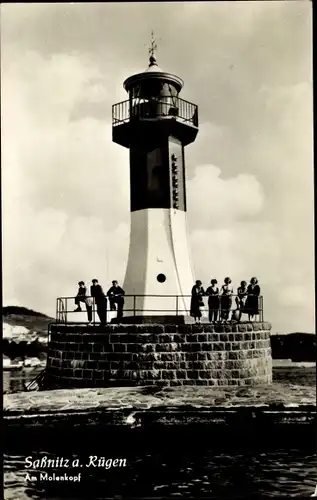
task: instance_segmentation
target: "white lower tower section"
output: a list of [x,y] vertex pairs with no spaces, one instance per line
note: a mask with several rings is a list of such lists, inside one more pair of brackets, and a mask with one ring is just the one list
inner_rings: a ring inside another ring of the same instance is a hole
[[[180,210],[156,208],[140,210],[131,212],[131,224],[130,243],[127,268],[123,287],[127,295],[139,295],[136,299],[126,297],[124,306],[125,316],[136,315],[188,315],[190,311],[190,300],[191,290],[194,283],[194,277],[188,239],[186,212]],[[157,278],[160,274],[166,277],[165,282],[159,282]],[[164,295],[165,297],[149,297],[149,295]],[[187,298],[175,297],[187,295]]]

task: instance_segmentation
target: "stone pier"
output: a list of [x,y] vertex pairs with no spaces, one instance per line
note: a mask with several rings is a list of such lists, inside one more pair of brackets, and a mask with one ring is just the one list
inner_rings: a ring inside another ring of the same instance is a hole
[[51,329],[51,336],[48,348],[47,368],[43,388],[70,388],[149,385],[166,386],[198,385],[203,386],[232,386],[268,384],[272,382],[272,362],[270,340],[271,324],[266,322],[256,322],[222,325],[178,325],[158,324],[128,325],[124,324],[100,326],[52,324]]

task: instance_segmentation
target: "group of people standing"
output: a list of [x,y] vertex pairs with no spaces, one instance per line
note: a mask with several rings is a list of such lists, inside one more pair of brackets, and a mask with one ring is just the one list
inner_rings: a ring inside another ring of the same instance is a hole
[[[204,296],[208,296],[209,322],[213,323],[218,321],[225,323],[229,321],[229,317],[232,306],[232,301],[234,293],[230,278],[226,277],[223,284],[219,290],[217,279],[211,279],[211,284],[205,291],[200,280],[197,280],[192,289],[191,298],[190,315],[199,323],[201,322],[202,310],[205,306],[203,299]],[[238,287],[235,299],[236,309],[232,311],[231,321],[240,321],[243,313],[248,314],[249,321],[253,321],[259,313],[259,305],[260,287],[257,278],[252,277],[248,286],[246,281],[241,281],[240,286]]]
[[[219,289],[217,279],[211,279],[211,284],[205,291],[200,280],[197,280],[191,291],[190,315],[199,323],[201,322],[202,310],[205,306],[203,297],[208,296],[209,322],[212,323],[219,321],[225,323],[232,321],[241,321],[242,314],[248,314],[249,321],[253,321],[259,313],[259,304],[260,288],[257,278],[252,277],[248,286],[246,281],[241,281],[235,297],[236,309],[232,310],[232,305],[234,291],[230,277],[225,277],[223,285]],[[92,323],[93,302],[95,302],[97,313],[102,324],[107,324],[107,299],[109,299],[110,311],[117,311],[117,320],[121,320],[123,316],[124,298],[125,292],[118,284],[116,280],[112,280],[112,285],[105,294],[97,279],[93,279],[90,289],[90,297],[87,293],[87,288],[82,280],[78,283],[79,287],[75,302],[77,307],[74,312],[82,311],[81,307],[81,303],[85,303],[87,312],[88,324]],[[231,309],[232,315],[229,321]]]
[[81,306],[81,302],[85,303],[87,312],[88,322],[89,325],[92,321],[93,299],[95,302],[98,316],[102,324],[107,324],[107,297],[109,298],[110,310],[113,311],[117,310],[117,319],[121,319],[123,315],[124,297],[125,293],[116,280],[112,280],[112,285],[107,292],[107,294],[105,294],[101,285],[99,284],[97,279],[93,279],[90,289],[90,296],[87,295],[87,289],[83,280],[78,283],[79,287],[77,295],[75,298],[75,303],[78,307],[73,312],[78,312],[82,311]]

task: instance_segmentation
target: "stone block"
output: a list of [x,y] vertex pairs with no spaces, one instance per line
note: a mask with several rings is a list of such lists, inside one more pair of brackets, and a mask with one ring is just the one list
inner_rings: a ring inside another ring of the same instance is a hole
[[161,375],[162,373],[162,379],[167,380],[165,379],[171,380],[175,380],[176,378],[176,371],[172,370],[162,370]]
[[235,351],[236,350],[241,350],[242,348],[242,342],[231,342],[231,350]]
[[176,343],[181,343],[181,344],[185,342],[186,340],[186,336],[184,335],[178,334],[178,333],[173,335],[173,341],[178,342]]
[[232,325],[228,324],[227,326],[225,323],[224,328],[224,332],[227,333],[232,333]]
[[90,370],[86,369],[88,370],[83,370],[83,378],[88,379],[92,379],[93,377],[93,370]]
[[202,344],[201,344],[197,342],[196,343],[192,343],[190,344],[191,346],[191,352],[201,352],[202,350]]
[[208,324],[204,324],[203,327],[204,332],[209,333],[214,333],[215,329],[214,331],[214,325],[209,324],[208,326]]
[[209,386],[215,386],[217,385],[217,381],[214,379],[208,379],[207,381]]
[[214,373],[210,370],[206,370],[202,369],[204,370],[199,370],[199,378],[204,379],[209,379],[213,378],[211,374]]
[[193,360],[197,360],[202,361],[208,360],[208,353],[206,352],[197,352],[195,353],[191,353],[193,357]]
[[113,333],[116,334],[120,333],[125,334],[133,333],[136,331],[135,326],[136,325],[115,324],[110,324],[103,327],[103,331],[106,333],[111,334]]
[[245,332],[247,332],[247,325],[242,323],[243,324],[238,324],[237,326],[238,330],[240,333]]
[[184,381],[180,379],[176,379],[178,380],[170,380],[169,385],[172,386],[182,386]]
[[178,332],[178,325],[167,324],[165,325],[164,326],[164,332],[170,334],[174,334]]
[[227,333],[222,333],[224,334],[220,334],[220,339],[218,339],[222,342],[227,342],[231,339],[232,335],[231,336]]
[[225,348],[225,344],[222,342],[213,342],[211,343],[212,347],[212,351],[223,351]]
[[203,343],[210,342],[211,338],[210,340],[210,335],[207,333],[201,333],[197,335],[197,342]]
[[211,351],[205,354],[206,358],[204,359],[211,361],[216,361],[222,359],[222,353],[220,352],[215,351]]
[[93,352],[95,353],[99,353],[103,352],[104,348],[103,344],[95,343],[93,343]]
[[207,369],[208,363],[207,361],[195,361],[193,362],[188,364],[190,365],[189,367],[190,369],[199,370],[203,370]]
[[153,325],[149,325],[150,327],[148,331],[155,334],[162,333],[168,333],[167,329],[166,328],[167,325],[155,324],[151,324]]
[[209,335],[209,342],[219,342],[220,338],[220,334],[218,333],[212,333],[210,334]]
[[224,333],[225,329],[224,331],[224,325],[220,325],[216,324],[215,326],[214,324],[214,329],[215,333]]
[[201,351],[212,351],[212,343],[210,342],[204,342],[200,344],[201,346]]
[[140,352],[148,353],[153,352],[156,350],[156,344],[141,344],[140,347]]
[[185,336],[185,341],[188,343],[195,343],[193,342],[197,343],[198,341],[198,334],[196,334],[190,333]]
[[107,361],[98,361],[96,366],[98,370],[105,370],[109,369],[110,365],[111,364]]
[[252,357],[255,358],[264,358],[266,355],[266,350],[264,349],[254,349],[252,352]]
[[221,360],[222,361],[217,361],[212,363],[212,365],[209,365],[213,367],[212,369],[219,370],[217,371],[222,370],[220,371],[225,370],[226,370],[225,362]]
[[170,344],[166,343],[161,343],[163,344],[157,344],[156,347],[156,351],[159,352],[170,352]]
[[243,341],[245,337],[246,333],[236,333],[234,334],[234,338],[233,340],[237,342],[238,341]]
[[174,334],[168,333],[170,334],[165,333],[163,334],[159,334],[154,336],[156,337],[154,339],[156,343],[166,343],[173,342],[174,340]]
[[176,370],[176,378],[179,379],[186,379],[187,377],[187,372],[186,370],[182,370],[178,369],[180,370]]
[[93,371],[93,379],[102,380],[104,379],[104,374],[103,370],[97,370],[97,369]]
[[231,378],[233,379],[228,379],[228,386],[234,386],[239,385],[239,380],[237,379],[235,379]]
[[162,352],[161,355],[161,361],[166,361],[183,360],[184,353],[173,352],[175,353],[166,352]]
[[202,324],[193,324],[192,327],[192,332],[195,333],[200,333],[204,332],[204,328]]
[[127,346],[127,352],[132,353],[137,353],[141,352],[142,344],[132,344],[128,343]]
[[196,381],[196,385],[204,385],[206,386],[210,384],[208,384],[209,380],[205,379],[197,379]]
[[246,359],[247,356],[245,351],[241,351],[238,350],[234,351],[230,351],[228,354],[228,359],[235,360],[242,359]]
[[150,380],[155,380],[162,379],[162,371],[160,370],[149,370],[147,371],[148,375],[147,379]]
[[178,325],[178,333],[183,334],[191,334],[193,332],[192,327],[192,325],[186,324],[182,325]]
[[125,344],[121,343],[123,344],[114,344],[113,347],[113,352],[127,352],[127,344]]

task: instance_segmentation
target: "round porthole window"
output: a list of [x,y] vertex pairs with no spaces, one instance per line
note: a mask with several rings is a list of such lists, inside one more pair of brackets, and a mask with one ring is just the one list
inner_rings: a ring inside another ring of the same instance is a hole
[[159,275],[158,273],[157,280],[158,282],[162,283],[166,281],[166,276],[164,274],[160,273]]

